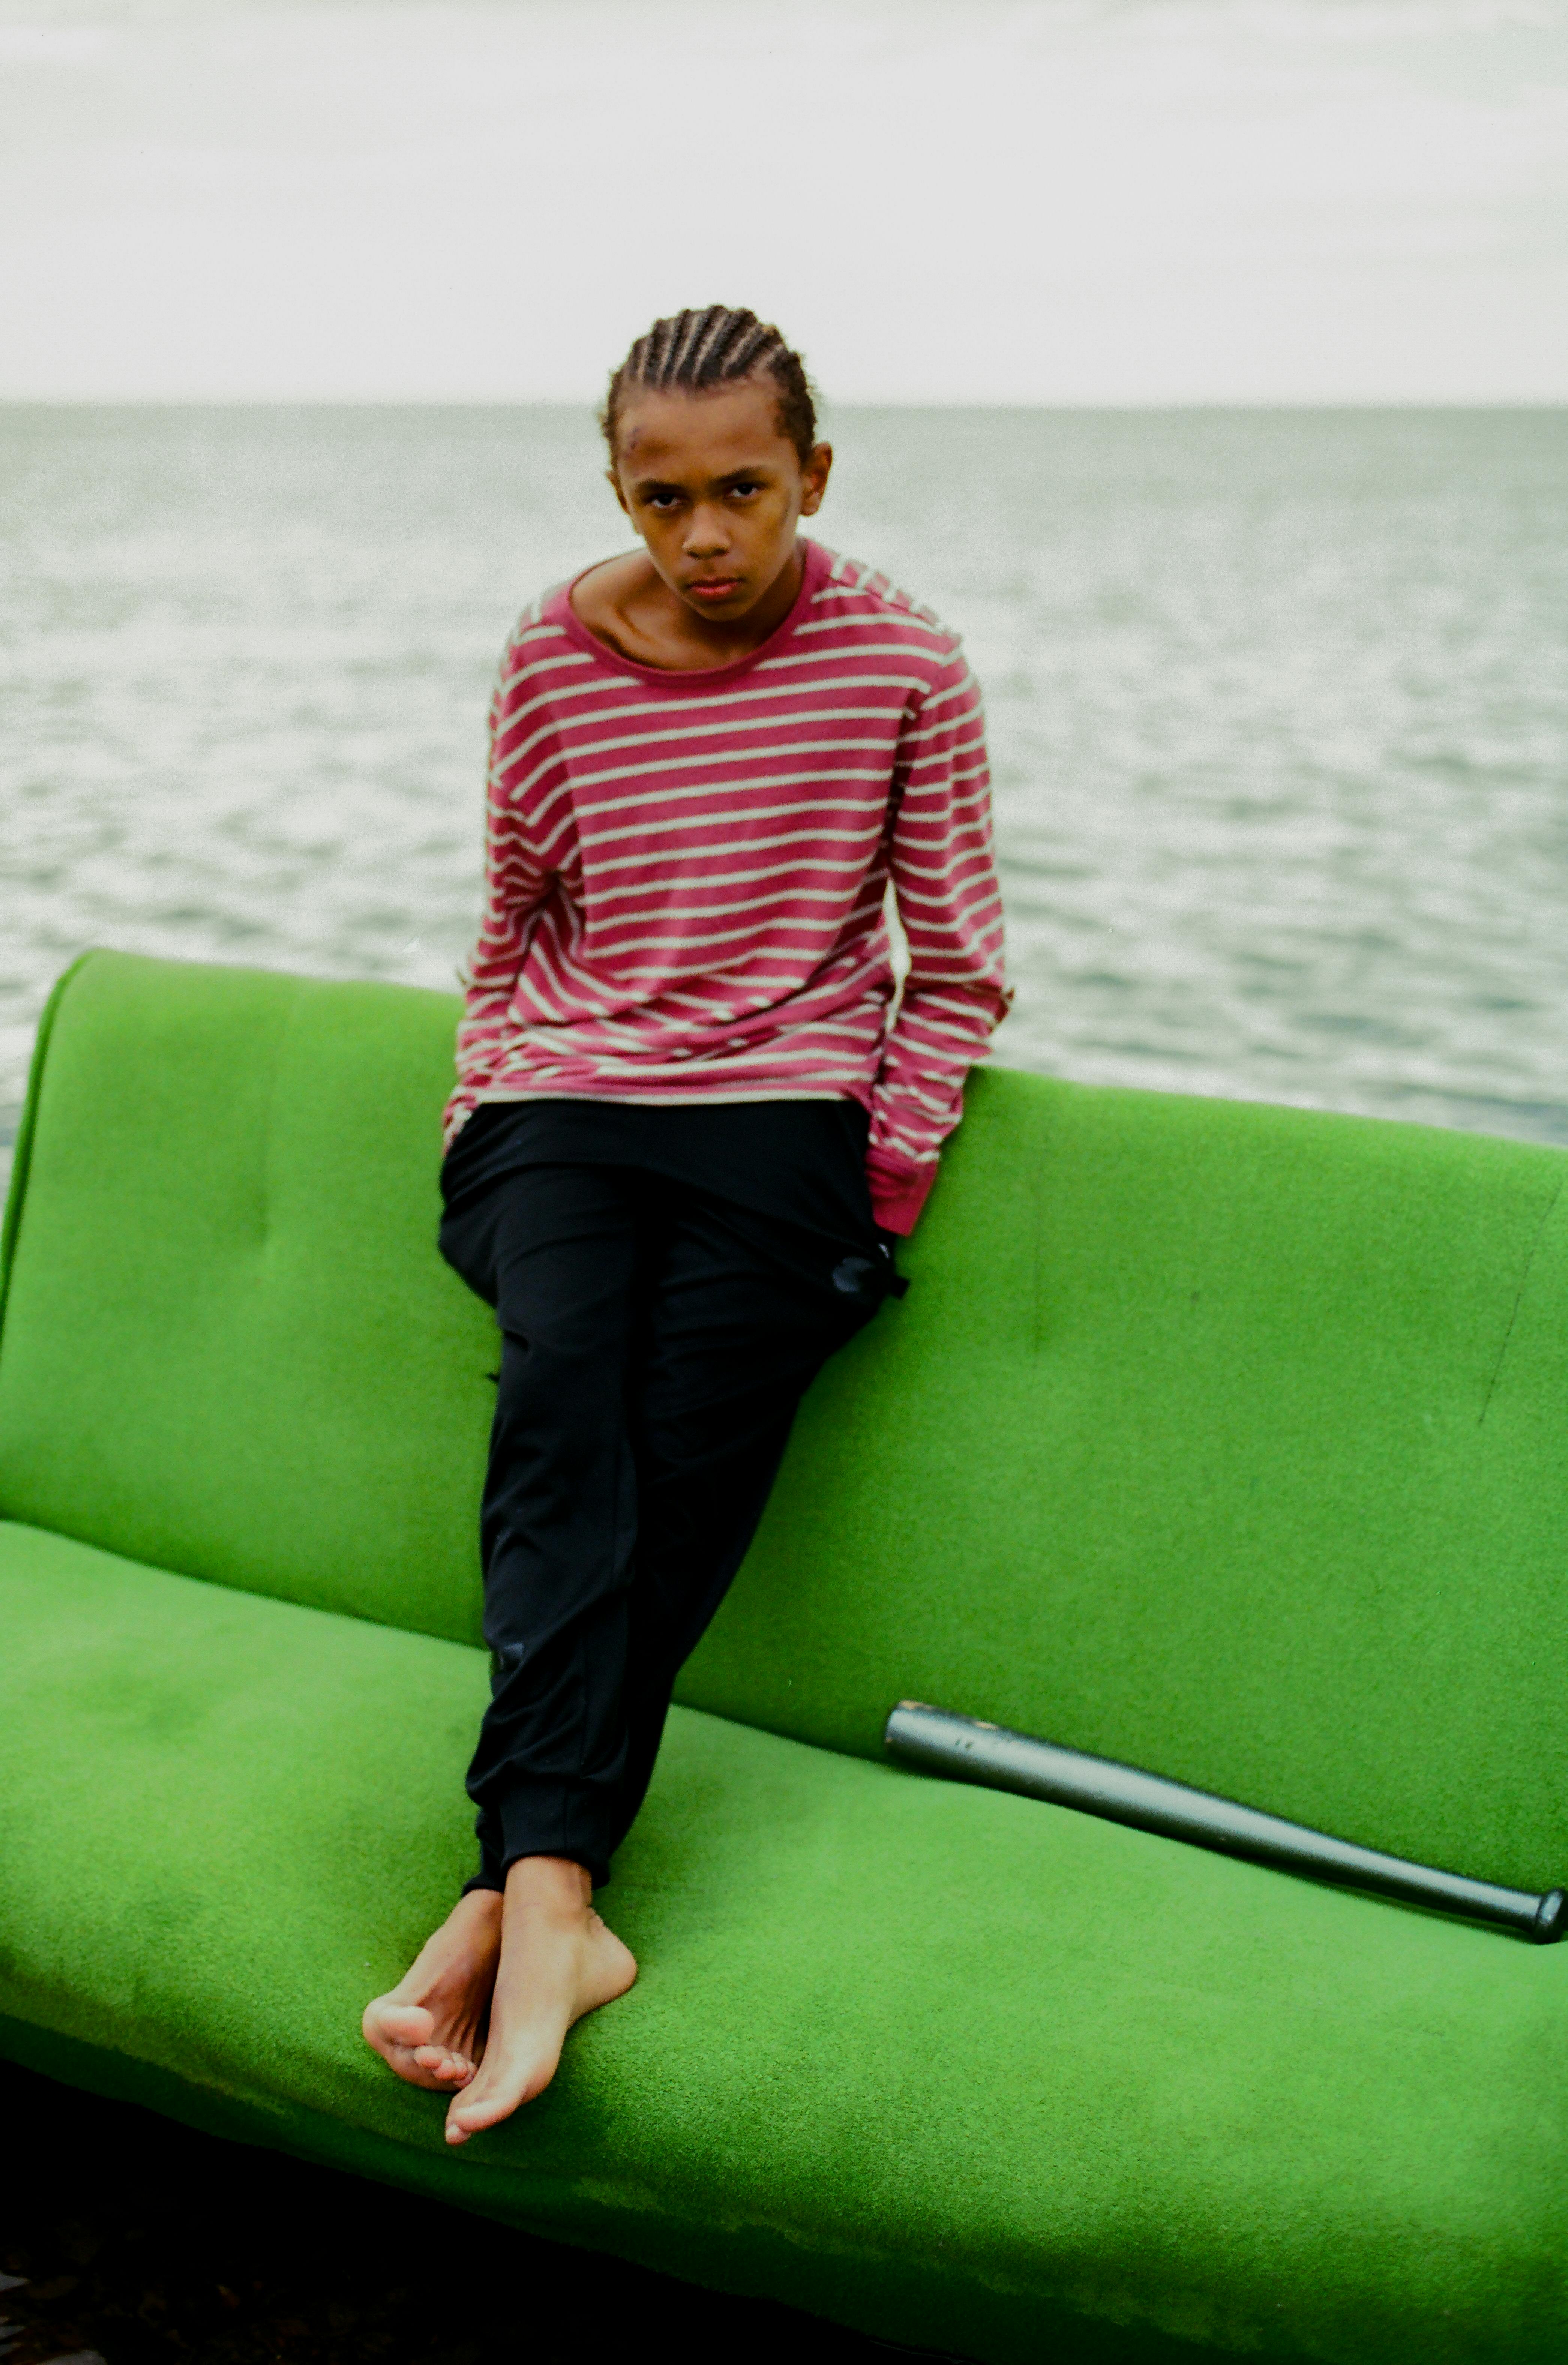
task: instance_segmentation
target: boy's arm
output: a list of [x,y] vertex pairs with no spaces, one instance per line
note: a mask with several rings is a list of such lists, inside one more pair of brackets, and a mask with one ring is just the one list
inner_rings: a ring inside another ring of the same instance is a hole
[[516,712],[524,696],[515,644],[508,649],[489,711],[482,915],[478,938],[461,974],[465,1005],[456,1036],[457,1088],[447,1104],[443,1121],[444,1144],[447,1148],[494,1076],[509,1029],[509,1012],[536,914],[548,891],[551,873],[530,838],[520,797],[528,767],[518,759],[527,734]]
[[901,746],[894,794],[902,791],[890,845],[891,875],[901,920],[909,944],[910,967],[873,1095],[868,1171],[875,1216],[883,1228],[905,1236],[913,1230],[936,1172],[940,1145],[961,1115],[963,1082],[1013,998],[1003,970],[1002,907],[991,842],[989,779],[981,698],[957,646],[938,679],[911,710]]

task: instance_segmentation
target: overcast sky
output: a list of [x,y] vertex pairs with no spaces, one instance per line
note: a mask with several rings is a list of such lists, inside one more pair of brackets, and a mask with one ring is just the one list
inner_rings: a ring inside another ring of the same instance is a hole
[[1568,0],[449,0],[422,7],[364,0],[0,0],[0,396],[33,398],[583,399],[654,313],[715,299],[756,306],[801,343],[829,397],[850,400],[1058,402],[1568,400]]

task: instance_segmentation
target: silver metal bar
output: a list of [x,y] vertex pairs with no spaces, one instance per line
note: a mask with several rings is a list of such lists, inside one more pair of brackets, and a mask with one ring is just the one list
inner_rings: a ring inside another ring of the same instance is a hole
[[1141,1769],[917,1702],[904,1701],[891,1711],[884,1740],[892,1755],[926,1770],[1077,1810],[1168,1837],[1508,1930],[1534,1943],[1553,1944],[1568,1933],[1568,1900],[1561,1888],[1539,1895],[1407,1862]]

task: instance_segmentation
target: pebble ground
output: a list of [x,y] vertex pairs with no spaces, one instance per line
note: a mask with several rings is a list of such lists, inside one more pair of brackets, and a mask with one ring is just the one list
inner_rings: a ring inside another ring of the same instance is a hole
[[598,2255],[569,2249],[347,2176],[194,2133],[133,2106],[109,2103],[0,2062],[0,2365],[373,2365],[582,2364],[597,2359],[741,2359],[748,2365],[809,2358],[812,2365],[883,2365],[895,2349],[777,2304],[734,2300]]

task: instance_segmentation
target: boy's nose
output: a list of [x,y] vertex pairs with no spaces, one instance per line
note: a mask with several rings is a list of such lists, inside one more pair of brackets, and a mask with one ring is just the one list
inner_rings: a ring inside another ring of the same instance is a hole
[[696,558],[716,555],[729,547],[730,539],[725,521],[718,511],[699,509],[694,512],[683,544],[688,555]]

